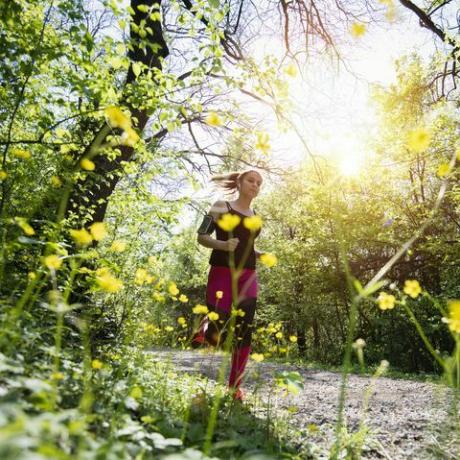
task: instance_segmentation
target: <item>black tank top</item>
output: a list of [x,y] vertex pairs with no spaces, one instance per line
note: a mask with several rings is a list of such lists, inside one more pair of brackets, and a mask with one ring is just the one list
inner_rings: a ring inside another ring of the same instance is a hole
[[[239,243],[234,252],[235,268],[238,267],[246,251],[246,247],[250,244],[249,252],[243,267],[250,269],[255,269],[256,265],[256,259],[254,245],[254,241],[260,233],[260,229],[255,232],[253,238],[251,238],[251,232],[244,226],[243,221],[244,217],[249,217],[232,208],[229,202],[226,202],[228,213],[237,215],[241,218],[241,222],[234,229],[231,237],[240,239]],[[209,263],[213,266],[219,266],[230,267],[230,252],[221,250],[213,249]],[[217,240],[227,241],[230,236],[229,232],[224,231],[216,224],[216,234]]]

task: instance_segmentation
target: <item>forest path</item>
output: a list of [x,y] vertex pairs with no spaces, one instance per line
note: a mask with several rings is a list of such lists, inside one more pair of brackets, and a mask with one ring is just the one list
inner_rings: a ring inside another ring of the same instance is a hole
[[[362,458],[371,459],[383,458],[395,460],[406,459],[460,459],[459,434],[447,412],[454,407],[453,394],[446,386],[407,380],[382,377],[371,384],[371,377],[350,375],[348,379],[345,410],[348,432],[356,432],[362,419],[364,395],[371,385],[372,390],[365,419],[370,431],[363,446]],[[314,457],[322,460],[335,439],[334,431],[337,418],[338,399],[342,378],[340,373],[316,369],[306,369],[299,366],[266,362],[256,363],[252,361],[248,363],[243,387],[250,403],[256,396],[265,401],[271,398],[271,410],[287,414],[296,442],[313,444],[318,447]],[[215,383],[219,367],[226,355],[204,351],[184,351],[168,349],[150,351],[155,360],[170,361],[180,372],[199,373]],[[273,391],[275,387],[274,377],[276,372],[285,371],[298,371],[302,377],[304,388],[296,395],[284,396]]]

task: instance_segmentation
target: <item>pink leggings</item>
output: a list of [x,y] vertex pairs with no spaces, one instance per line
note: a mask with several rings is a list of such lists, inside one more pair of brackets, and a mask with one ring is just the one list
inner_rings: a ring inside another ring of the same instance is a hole
[[258,284],[255,270],[249,269],[243,269],[237,280],[237,300],[233,302],[231,269],[227,267],[212,266],[209,273],[206,295],[207,305],[210,310],[216,311],[219,315],[219,320],[215,322],[207,321],[204,327],[206,337],[210,343],[215,343],[215,337],[220,333],[219,325],[226,324],[230,316],[232,304],[244,312],[244,316],[239,315],[236,317],[235,332],[236,343],[232,355],[232,362],[229,380],[229,387],[238,387],[242,379],[251,348],[252,331],[257,299]]

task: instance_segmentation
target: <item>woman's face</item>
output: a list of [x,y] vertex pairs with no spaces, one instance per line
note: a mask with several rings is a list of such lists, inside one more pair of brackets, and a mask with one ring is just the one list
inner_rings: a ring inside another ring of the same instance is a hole
[[262,184],[262,177],[256,172],[249,172],[244,174],[240,181],[240,194],[248,195],[253,198],[257,196],[259,192],[260,188]]

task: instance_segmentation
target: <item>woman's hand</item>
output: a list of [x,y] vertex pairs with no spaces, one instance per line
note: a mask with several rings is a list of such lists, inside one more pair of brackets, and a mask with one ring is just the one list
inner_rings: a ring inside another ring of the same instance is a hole
[[229,252],[233,252],[235,250],[239,243],[239,239],[237,238],[232,238],[226,241],[225,242],[225,250]]

